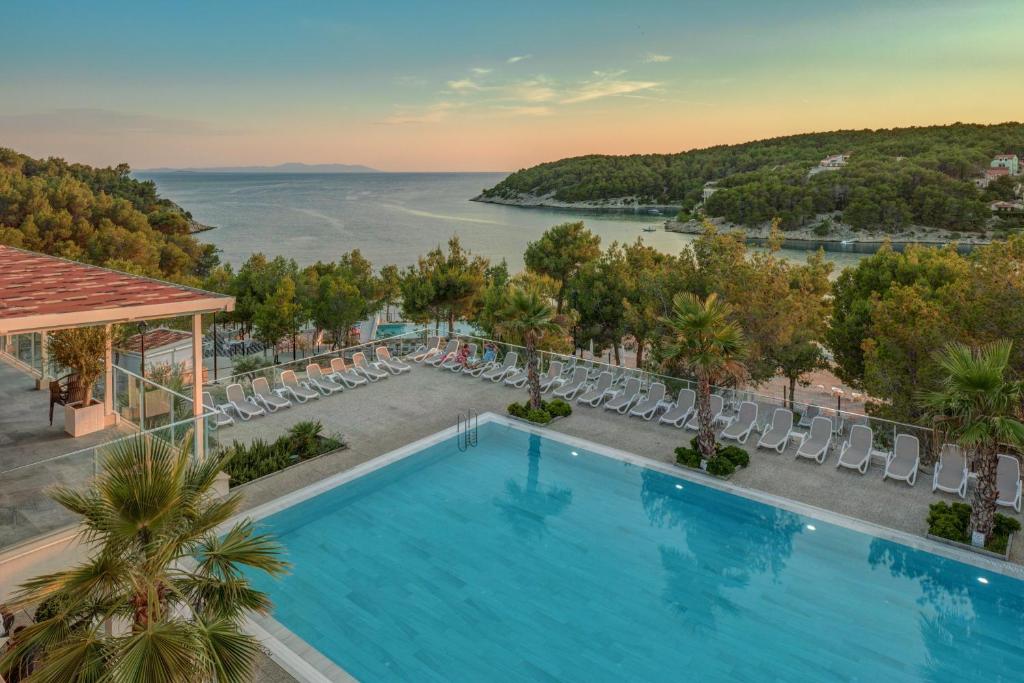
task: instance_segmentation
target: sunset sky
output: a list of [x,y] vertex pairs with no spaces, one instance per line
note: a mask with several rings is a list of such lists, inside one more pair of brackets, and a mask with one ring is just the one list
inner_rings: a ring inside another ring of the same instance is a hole
[[24,2],[4,7],[3,55],[0,59],[0,144],[26,153],[105,165],[126,161],[134,167],[272,164],[289,161],[359,163],[385,170],[511,170],[547,160],[587,153],[667,152],[813,130],[1024,120],[1024,4],[1021,0],[840,2],[832,0],[621,2],[408,2],[98,2],[88,3]]

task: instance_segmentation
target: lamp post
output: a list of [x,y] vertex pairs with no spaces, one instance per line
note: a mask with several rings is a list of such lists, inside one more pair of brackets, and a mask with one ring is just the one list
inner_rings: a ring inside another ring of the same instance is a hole
[[145,354],[145,336],[147,328],[147,324],[145,321],[141,321],[137,324],[140,336],[140,355],[141,359],[140,370],[140,375],[144,380],[146,375]]

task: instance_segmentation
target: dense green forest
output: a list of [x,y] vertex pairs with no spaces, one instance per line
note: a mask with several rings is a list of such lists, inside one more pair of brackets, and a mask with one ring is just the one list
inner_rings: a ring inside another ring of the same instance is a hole
[[[678,205],[688,212],[700,201],[704,183],[717,180],[719,190],[707,201],[706,214],[744,224],[754,224],[780,217],[783,229],[803,226],[821,213],[841,212],[842,219],[859,229],[896,230],[914,224],[968,231],[982,228],[991,215],[986,202],[1004,198],[1013,186],[1001,183],[987,191],[978,190],[971,180],[987,168],[993,155],[1000,153],[1024,154],[1024,124],[957,125],[802,134],[735,145],[724,145],[674,154],[618,156],[591,155],[542,164],[516,172],[483,194],[484,198],[513,199],[523,195],[544,196],[567,202],[635,197],[639,202]],[[815,174],[808,174],[826,155],[851,152],[849,163],[843,168]]]
[[201,243],[190,234],[192,227],[191,215],[170,201],[159,197],[154,182],[133,180],[125,163],[112,168],[96,168],[81,164],[70,164],[59,158],[39,160],[0,147],[0,243],[135,273],[196,284],[218,263],[215,247]]

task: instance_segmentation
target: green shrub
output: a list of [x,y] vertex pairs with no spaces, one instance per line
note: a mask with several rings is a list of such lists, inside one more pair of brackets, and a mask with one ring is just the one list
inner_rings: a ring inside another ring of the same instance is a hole
[[744,449],[738,446],[732,445],[723,447],[719,444],[718,459],[724,458],[728,460],[737,468],[748,467],[750,459],[748,452]]
[[[970,537],[968,532],[972,507],[968,504],[956,502],[949,504],[941,501],[930,505],[927,520],[929,534],[965,544],[970,543]],[[1010,534],[1022,528],[1018,520],[996,513],[993,532],[985,546],[985,549],[1001,554],[1006,552]]]
[[719,455],[708,462],[707,468],[707,472],[714,475],[724,477],[728,477],[735,471],[736,467],[728,458]]
[[822,237],[826,236],[831,232],[829,223],[822,222],[813,227],[813,233],[817,236]]
[[691,468],[699,468],[702,459],[700,454],[696,449],[683,447],[682,446],[675,449],[676,459],[678,463]]
[[510,403],[506,410],[510,415],[539,424],[548,424],[553,418],[571,415],[572,409],[568,402],[558,399],[550,401],[541,401],[541,406],[538,410],[530,408],[529,400],[523,403]]
[[565,417],[572,414],[572,408],[570,404],[561,399],[554,399],[546,404],[545,406],[548,412],[554,417]]
[[256,439],[246,445],[236,441],[226,450],[231,454],[224,468],[231,479],[231,485],[239,485],[278,471],[298,462],[345,446],[344,441],[338,437],[324,436],[322,424],[318,421],[304,421],[296,424],[289,429],[288,433],[269,443],[261,439]]

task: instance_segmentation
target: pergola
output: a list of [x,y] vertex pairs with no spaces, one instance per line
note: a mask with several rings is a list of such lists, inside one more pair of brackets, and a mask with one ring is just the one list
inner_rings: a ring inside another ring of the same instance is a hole
[[[112,404],[113,358],[110,328],[114,324],[184,316],[192,316],[193,414],[198,418],[204,411],[202,396],[202,315],[234,310],[233,297],[76,262],[0,244],[0,336],[39,333],[78,327],[105,326],[108,331],[105,364],[104,413],[109,416],[115,412]],[[203,420],[196,419],[198,447],[203,445]]]

